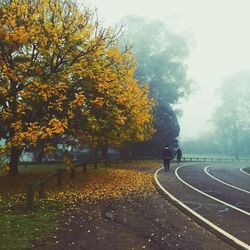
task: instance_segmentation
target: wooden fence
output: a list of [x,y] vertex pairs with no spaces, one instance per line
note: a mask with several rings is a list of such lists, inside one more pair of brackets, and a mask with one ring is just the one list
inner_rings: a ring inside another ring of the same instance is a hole
[[217,161],[221,162],[219,161],[223,162],[222,161],[226,162],[233,161],[236,159],[230,158],[210,158],[204,157],[206,158],[198,157],[183,157],[182,160],[185,161],[189,161],[194,162],[192,161],[203,162],[209,161],[212,162],[219,162]]
[[189,161],[194,162],[207,162],[205,161],[212,162],[230,162],[234,161],[243,162],[249,162],[250,160],[250,159],[241,159],[237,160],[233,158],[219,158],[213,157],[215,158],[211,157],[184,157],[183,156],[182,161],[189,162]]
[[[56,180],[56,185],[59,187],[63,185],[62,181],[63,173],[67,172],[66,169],[58,169],[53,173],[46,177],[41,177],[39,181],[35,183],[30,183],[27,188],[26,195],[26,204],[27,208],[32,209],[34,205],[36,194],[37,194],[38,199],[45,199],[46,197],[46,184],[52,180]],[[107,161],[93,161],[95,162],[80,163],[73,165],[69,172],[70,172],[70,177],[71,179],[75,179],[75,175],[76,169],[82,167],[82,172],[85,173],[87,172],[87,166],[89,165],[93,165],[94,169],[98,169],[98,164],[104,163],[104,166],[109,166],[111,162]]]
[[[29,209],[33,208],[35,200],[36,194],[37,194],[38,199],[45,199],[46,197],[46,184],[52,180],[56,180],[56,184],[58,187],[62,186],[62,177],[64,172],[65,174],[66,170],[67,169],[60,169],[46,177],[41,177],[39,181],[38,182],[29,184],[27,188],[26,197],[26,204]],[[94,169],[98,169],[98,164],[104,164],[104,166],[109,166],[111,162],[111,161],[93,161],[91,162],[87,162],[75,164],[70,170],[70,178],[74,180],[75,176],[76,168],[78,168],[82,167],[82,172],[85,173],[87,172],[87,166],[89,165],[93,165]],[[182,160],[184,162],[226,162],[235,161],[235,159],[225,158],[210,158],[190,157],[183,157]],[[144,160],[155,160],[159,161],[160,160],[152,157],[151,159],[148,158]],[[144,159],[141,158],[137,158],[139,159],[133,159],[133,161],[139,161]],[[122,161],[120,160],[115,160],[117,161],[112,161],[118,163]],[[246,159],[244,160],[240,160],[243,161],[250,161],[250,159]],[[123,160],[122,162],[131,162],[132,160],[127,161]]]

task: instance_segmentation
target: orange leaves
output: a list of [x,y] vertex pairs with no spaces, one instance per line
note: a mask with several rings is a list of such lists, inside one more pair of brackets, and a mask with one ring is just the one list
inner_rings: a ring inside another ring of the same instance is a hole
[[14,29],[11,33],[7,33],[5,39],[8,42],[13,43],[11,42],[16,43],[20,45],[25,44],[28,42],[29,38],[29,34],[23,26],[19,27],[18,27]]
[[[0,49],[0,69],[2,73],[0,79],[0,120],[6,129],[5,137],[10,145],[21,147],[35,145],[41,139],[52,139],[63,135],[67,137],[74,137],[75,141],[79,142],[78,134],[83,134],[84,138],[81,144],[96,145],[111,145],[115,146],[145,138],[150,136],[152,131],[144,128],[152,127],[152,103],[145,88],[140,86],[133,76],[136,69],[134,58],[130,51],[122,52],[117,44],[117,34],[111,29],[102,28],[91,12],[78,8],[72,1],[48,0],[21,1],[13,0],[0,5],[0,37],[3,44]],[[10,133],[13,128],[15,133]]]
[[95,100],[92,101],[93,104],[99,107],[102,107],[104,104],[104,98],[100,97],[96,97]]
[[22,122],[20,120],[15,122],[14,121],[11,125],[13,129],[14,128],[16,131],[20,131],[22,126]]
[[28,123],[24,123],[20,120],[16,122],[12,123],[12,127],[15,129],[15,133],[10,142],[12,146],[19,146],[23,145],[28,144],[35,146],[38,140],[42,138],[44,139],[54,137],[52,136],[63,134],[67,128],[68,126],[66,121],[61,121],[56,118],[52,118],[54,119],[49,120],[46,126],[40,126],[38,122]]
[[19,5],[17,1],[12,1],[12,2],[9,7],[5,8],[1,8],[2,13],[2,17],[0,20],[0,25],[1,27],[0,32],[0,36],[3,41],[4,42],[11,45],[11,46],[18,47],[28,42],[29,38],[29,34],[24,25],[19,22],[20,19],[22,15],[22,13],[26,13],[27,15],[27,6],[24,4],[20,4]]
[[132,194],[139,194],[144,192],[153,190],[152,178],[151,174],[140,172],[135,170],[115,169],[109,169],[96,173],[92,173],[88,178],[88,180],[83,183],[79,180],[77,186],[65,186],[63,191],[61,191],[49,194],[50,198],[72,202],[82,199],[89,201],[103,200],[119,198]]
[[26,134],[25,132],[26,136],[26,140],[28,139],[32,145],[35,145],[40,137],[42,136],[42,132],[40,130],[40,125],[39,127],[38,123],[34,122],[35,123],[29,123],[28,126]]
[[62,103],[66,98],[65,94],[68,89],[68,86],[64,83],[61,82],[56,84],[44,83],[43,83],[38,80],[34,80],[33,82],[25,86],[25,88],[21,93],[22,96],[28,98],[33,98],[32,102],[40,99],[40,100],[44,102],[51,102],[53,98],[53,100],[52,105],[55,101],[54,99],[56,96],[57,100],[56,106],[57,105],[61,105]]
[[[137,141],[138,137],[134,135],[136,130],[140,135],[140,140],[148,137],[152,134],[152,130],[146,130],[145,127],[152,127],[152,101],[149,97],[145,87],[141,87],[134,78],[135,66],[134,59],[130,51],[122,53],[116,44],[113,44],[104,50],[102,60],[97,59],[97,63],[99,63],[100,67],[94,66],[99,71],[94,71],[96,75],[95,82],[88,91],[90,92],[90,116],[95,118],[88,121],[94,121],[90,127],[95,131],[92,142],[94,142],[98,145],[100,145],[104,142],[110,145],[119,146],[127,142]],[[88,100],[85,101],[88,105]],[[101,109],[96,108],[101,107]]]
[[124,125],[126,120],[126,117],[120,116],[118,116],[115,121],[117,125]]
[[61,134],[63,133],[66,128],[67,130],[67,123],[65,121],[63,122],[55,118],[54,118],[50,120],[48,124],[49,128],[50,127],[53,134]]
[[63,158],[62,156],[63,163],[67,170],[68,170],[72,169],[73,165],[71,158],[69,153],[64,153]]
[[75,97],[74,99],[70,105],[71,108],[74,108],[83,106],[85,102],[85,97],[82,91],[81,93],[77,93],[76,92]]

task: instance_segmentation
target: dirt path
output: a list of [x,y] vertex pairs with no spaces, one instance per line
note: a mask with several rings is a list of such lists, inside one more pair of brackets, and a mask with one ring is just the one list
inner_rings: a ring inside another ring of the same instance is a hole
[[[110,200],[91,204],[87,204],[83,201],[76,206],[69,209],[63,218],[61,218],[60,226],[56,232],[43,242],[34,242],[34,249],[73,249],[104,250],[151,249],[153,250],[166,249],[210,249],[217,250],[221,249],[226,250],[232,248],[196,224],[166,200],[155,189],[150,193],[145,193],[139,197],[132,195],[123,199]],[[141,171],[149,171],[147,168]]]

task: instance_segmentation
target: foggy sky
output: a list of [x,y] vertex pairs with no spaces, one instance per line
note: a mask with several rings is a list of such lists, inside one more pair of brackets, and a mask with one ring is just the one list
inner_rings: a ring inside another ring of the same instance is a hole
[[191,54],[187,63],[189,67],[188,74],[197,84],[201,89],[191,96],[180,105],[183,111],[183,116],[180,120],[181,132],[181,139],[192,137],[207,130],[212,126],[208,124],[217,101],[213,91],[219,87],[224,76],[232,74],[238,71],[250,68],[249,64],[250,52],[250,31],[249,27],[250,21],[250,0],[142,0],[93,0],[88,2],[92,7],[96,7],[101,18],[107,24],[115,24],[123,17],[129,14],[133,14],[151,18],[164,20],[173,27],[173,30],[179,31],[188,31],[193,33],[196,45]]

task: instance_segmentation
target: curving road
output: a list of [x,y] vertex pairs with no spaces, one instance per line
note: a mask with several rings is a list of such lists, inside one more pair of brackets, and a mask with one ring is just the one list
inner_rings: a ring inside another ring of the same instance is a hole
[[[244,211],[249,213],[248,215],[250,216],[250,177],[244,174],[240,170],[241,166],[234,165],[230,164],[215,164],[207,168],[207,164],[199,167],[193,165],[189,166],[181,167],[175,173],[183,180],[192,186],[207,194]],[[206,169],[210,175],[206,173],[205,169]],[[213,176],[214,178],[210,177]]]
[[157,175],[159,182],[164,188],[181,202],[200,215],[208,220],[212,223],[242,242],[246,249],[250,249],[250,176],[239,170],[248,165],[241,163],[217,163],[210,165],[202,163],[197,163],[195,164],[187,164],[173,168],[168,172],[159,171]]

